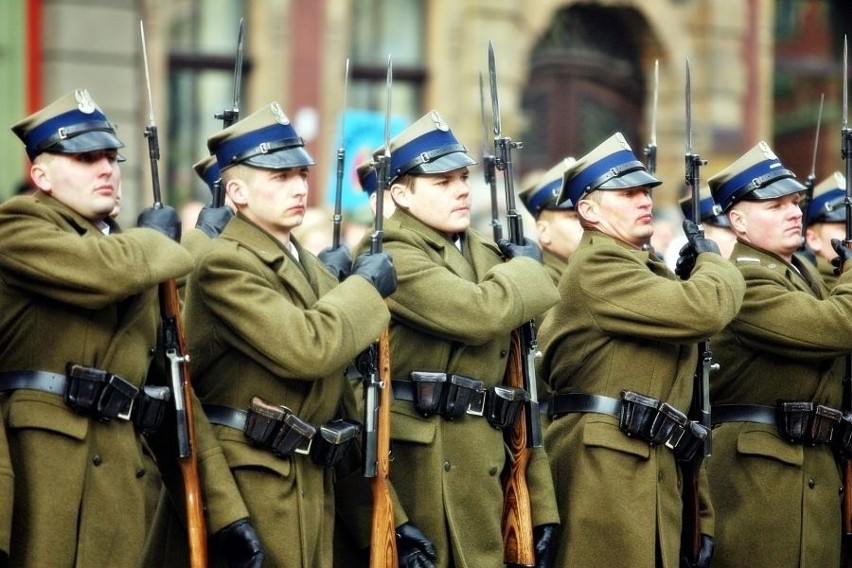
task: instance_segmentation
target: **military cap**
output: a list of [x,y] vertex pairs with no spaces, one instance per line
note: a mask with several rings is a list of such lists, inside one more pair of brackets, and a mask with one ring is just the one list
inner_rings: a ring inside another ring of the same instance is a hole
[[390,141],[391,160],[390,173],[391,182],[401,175],[410,174],[439,174],[449,172],[478,163],[467,152],[466,147],[458,142],[447,124],[436,111],[432,110],[411,125]]
[[273,102],[241,120],[210,137],[207,143],[210,153],[216,157],[220,172],[239,163],[255,167],[276,170],[310,166],[316,163],[306,150],[303,139],[298,135],[280,106],[277,102]]
[[519,194],[521,201],[532,216],[536,219],[542,210],[554,210],[559,209],[570,210],[574,209],[573,202],[569,199],[559,204],[558,199],[563,182],[563,174],[568,167],[576,161],[572,156],[562,160],[541,176],[538,180],[522,190]]
[[654,187],[663,183],[648,171],[644,164],[637,158],[621,133],[615,133],[587,154],[577,160],[566,169],[563,175],[563,185],[558,199],[559,203],[569,200],[576,205],[584,195],[596,190],[613,190],[645,186]]
[[845,196],[846,178],[839,172],[834,172],[833,174],[818,184],[814,189],[812,199],[808,209],[807,225],[830,222],[844,222],[846,218]]
[[372,195],[378,189],[378,178],[374,163],[371,160],[357,167],[356,171],[362,190],[368,195]]
[[70,154],[75,154],[106,149],[117,149],[125,146],[116,135],[116,125],[110,122],[86,89],[76,89],[35,113],[14,124],[11,129],[25,144],[27,153],[31,161],[42,152]]
[[[700,191],[699,196],[699,205],[700,223],[721,227],[730,227],[730,222],[720,206],[715,202],[708,186],[704,186]],[[679,201],[684,217],[693,221],[692,200],[691,195],[684,198]]]
[[726,212],[736,203],[742,200],[763,200],[772,199],[803,191],[805,187],[796,180],[793,172],[785,168],[766,142],[761,141],[732,164],[709,179],[708,183],[714,199]]
[[206,184],[212,193],[216,191],[216,182],[220,180],[221,176],[216,156],[210,155],[194,164],[193,168],[197,174]]

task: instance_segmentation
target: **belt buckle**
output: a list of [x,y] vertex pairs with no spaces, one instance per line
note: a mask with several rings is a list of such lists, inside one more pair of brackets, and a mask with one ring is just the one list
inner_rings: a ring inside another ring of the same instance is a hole
[[297,447],[294,451],[295,454],[305,455],[309,455],[312,447],[313,438],[308,438],[306,444],[303,443],[301,446]]
[[469,403],[465,414],[482,417],[484,415],[487,391],[485,388],[476,390],[472,396],[472,399]]
[[122,421],[129,421],[131,417],[135,402],[137,397],[134,397],[130,402],[126,411],[122,413],[117,414],[115,418]]

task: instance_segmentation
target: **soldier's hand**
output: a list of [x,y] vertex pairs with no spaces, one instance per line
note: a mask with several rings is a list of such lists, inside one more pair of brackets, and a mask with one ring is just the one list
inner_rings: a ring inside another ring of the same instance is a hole
[[397,551],[400,568],[433,568],[437,559],[437,552],[431,541],[418,529],[409,523],[404,523],[396,528]]
[[395,269],[391,258],[386,252],[376,253],[365,253],[358,256],[352,269],[352,274],[361,276],[371,282],[383,298],[385,298],[392,294],[397,288],[397,278]]
[[831,244],[838,256],[832,259],[831,263],[834,267],[834,274],[839,277],[843,272],[848,262],[852,257],[852,249],[848,248],[842,239],[831,239]]
[[698,557],[696,562],[692,562],[681,553],[681,568],[708,568],[710,567],[714,549],[714,544],[713,537],[705,534],[701,534],[701,542]]
[[141,212],[137,220],[137,227],[150,228],[156,230],[177,242],[180,242],[181,228],[180,218],[174,208],[167,206],[163,206],[158,208],[148,207]]
[[205,205],[199,213],[195,228],[201,230],[210,238],[216,238],[223,231],[225,227],[234,215],[233,211],[228,206],[214,207]]
[[534,241],[525,237],[523,245],[517,245],[506,239],[502,239],[497,243],[500,250],[505,258],[510,259],[517,257],[526,257],[531,258],[541,263],[542,261],[542,254],[540,249]]
[[259,539],[249,519],[245,518],[238,520],[217,532],[212,538],[212,543],[226,560],[229,568],[260,568],[265,558]]
[[687,219],[683,223],[683,230],[689,242],[695,251],[696,255],[708,252],[719,255],[721,254],[718,246],[716,242],[705,237],[702,228],[692,221]]
[[556,542],[557,524],[544,524],[533,527],[533,535],[535,546],[535,568],[551,568],[554,566],[557,547]]
[[352,266],[352,260],[348,248],[344,245],[339,245],[336,247],[328,247],[319,252],[318,257],[332,274],[336,277],[338,281],[343,281],[350,273]]
[[679,256],[676,262],[675,268],[675,272],[678,277],[683,280],[687,280],[695,266],[698,256],[693,246],[689,241],[679,250]]

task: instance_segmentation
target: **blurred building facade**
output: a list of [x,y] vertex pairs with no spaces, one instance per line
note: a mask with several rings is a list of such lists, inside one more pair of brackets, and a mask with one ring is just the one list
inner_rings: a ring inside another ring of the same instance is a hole
[[[657,194],[661,203],[674,203],[683,190],[686,61],[691,69],[692,149],[709,161],[701,174],[705,180],[759,140],[768,140],[784,162],[804,178],[810,172],[819,97],[825,95],[820,148],[815,172],[818,179],[842,167],[839,151],[842,37],[851,28],[847,0],[99,0],[14,0],[0,4],[0,123],[7,125],[72,89],[85,86],[119,128],[125,148],[122,220],[126,223],[151,201],[147,146],[143,134],[149,114],[139,26],[144,21],[155,117],[160,133],[160,174],[166,201],[176,206],[193,199],[207,200],[206,187],[193,176],[192,164],[206,155],[205,139],[223,124],[213,116],[233,105],[234,67],[239,19],[244,18],[246,35],[239,111],[243,116],[274,100],[280,102],[319,164],[311,173],[311,205],[327,205],[334,185],[344,93],[348,110],[373,111],[379,118],[385,109],[385,76],[388,54],[393,58],[393,114],[402,124],[437,108],[475,157],[482,154],[483,138],[479,80],[484,75],[488,144],[492,135],[487,50],[490,39],[495,49],[503,133],[525,144],[513,156],[517,180],[568,155],[582,155],[615,130],[623,131],[639,156],[652,134],[655,60],[660,63],[656,118],[657,172],[665,183]],[[25,174],[27,161],[21,145],[7,127],[0,136],[0,165],[7,174],[4,198]],[[482,210],[487,210],[488,195],[479,170],[472,172]],[[345,183],[351,186],[356,157],[349,155]],[[344,61],[350,60],[348,89],[344,89]]]

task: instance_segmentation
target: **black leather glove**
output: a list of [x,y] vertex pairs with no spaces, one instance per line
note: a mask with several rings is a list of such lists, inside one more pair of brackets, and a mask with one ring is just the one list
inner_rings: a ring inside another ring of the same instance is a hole
[[384,299],[392,294],[397,288],[397,276],[390,256],[386,252],[376,253],[365,253],[358,256],[352,269],[352,274],[356,274],[365,278],[372,283]]
[[831,263],[834,267],[834,274],[839,277],[843,272],[847,262],[852,258],[852,249],[848,248],[842,240],[838,239],[831,239],[831,244],[838,256],[832,259]]
[[697,561],[695,562],[690,561],[682,552],[681,557],[681,568],[710,568],[712,558],[714,550],[714,544],[713,537],[705,534],[701,534],[701,542]]
[[219,554],[225,558],[230,568],[260,568],[265,558],[259,539],[249,519],[245,518],[238,520],[217,532],[212,538],[212,543],[216,548]]
[[171,206],[163,206],[158,208],[148,207],[141,212],[137,220],[137,227],[150,228],[156,230],[177,242],[180,242],[181,230],[181,225],[180,218],[176,211]]
[[506,239],[502,239],[497,243],[500,250],[505,258],[510,259],[520,256],[532,258],[540,263],[542,262],[542,254],[540,249],[534,241],[525,237],[523,245],[517,245]]
[[703,230],[697,224],[688,219],[683,221],[683,230],[689,242],[697,254],[708,253],[721,254],[716,242],[710,239],[705,238]]
[[555,524],[536,525],[533,529],[533,535],[535,546],[535,568],[550,568],[554,567],[557,548],[556,542],[556,535],[558,526]]
[[687,280],[695,266],[698,256],[691,243],[687,242],[679,251],[679,256],[676,262],[675,268],[675,272],[678,277],[683,280]]
[[325,265],[330,272],[336,277],[338,281],[343,281],[350,273],[352,266],[352,260],[348,248],[344,245],[339,245],[336,247],[328,247],[319,252],[318,257]]
[[437,552],[434,546],[424,534],[414,526],[409,523],[404,523],[396,528],[396,535],[398,559],[400,568],[433,568],[437,559]]
[[195,228],[199,229],[205,233],[211,239],[219,236],[235,213],[227,206],[215,207],[205,205],[199,213]]

